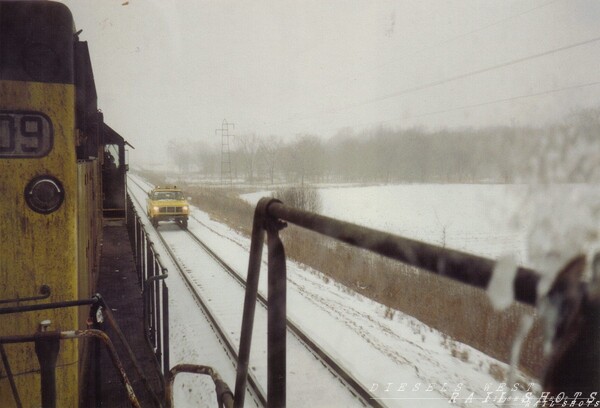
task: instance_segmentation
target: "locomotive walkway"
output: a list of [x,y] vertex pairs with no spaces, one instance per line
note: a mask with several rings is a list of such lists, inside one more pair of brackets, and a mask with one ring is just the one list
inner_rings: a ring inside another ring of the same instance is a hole
[[[126,226],[111,222],[104,226],[102,247],[97,291],[104,299],[135,356],[143,374],[146,378],[150,388],[154,390],[159,399],[163,400],[163,386],[154,355],[143,334],[143,304],[132,252]],[[101,353],[101,389],[99,393],[102,407],[130,407],[126,390],[121,382],[119,374],[110,359],[107,351],[103,347]],[[115,330],[105,323],[104,329],[113,343],[142,408],[156,406],[155,399],[147,390],[142,379],[137,373],[133,363],[128,356],[127,350],[120,340]],[[98,391],[93,379],[95,370],[93,361],[87,376],[87,396],[83,406],[100,406],[96,397]]]

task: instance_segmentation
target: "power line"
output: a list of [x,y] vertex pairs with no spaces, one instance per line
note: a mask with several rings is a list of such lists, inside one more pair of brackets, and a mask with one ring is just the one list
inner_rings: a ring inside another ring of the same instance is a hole
[[479,107],[503,102],[507,102],[533,97],[545,95],[564,91],[582,88],[592,86],[600,85],[600,81],[596,81],[583,84],[560,88],[539,92],[525,95],[521,95],[513,97],[498,99],[459,107],[446,109],[413,116],[410,118],[416,118],[450,112],[459,110]]
[[[502,63],[461,74],[439,80],[426,83],[377,97],[338,108],[322,112],[317,115],[335,113],[352,108],[358,107],[393,98],[426,89],[463,79],[506,67],[557,53],[574,48],[600,41],[600,36],[586,40],[560,47],[524,57],[519,58]],[[316,116],[312,115],[301,119],[305,119]],[[292,118],[288,122],[294,121]]]
[[[451,108],[414,115],[406,117],[373,122],[368,122],[352,125],[352,127],[360,127],[370,125],[374,125],[392,122],[402,120],[412,119],[452,112],[467,109],[475,108],[483,106],[529,98],[565,91],[600,85],[600,80],[566,87],[559,88],[522,95],[488,101]],[[341,128],[333,128],[329,130],[335,130]]]
[[[468,36],[485,30],[513,19],[558,2],[564,0],[552,0],[513,15],[507,17],[486,25],[456,36],[412,52],[410,56],[416,55],[424,51],[436,48],[438,47]],[[327,111],[323,111],[318,115],[336,112],[365,104],[368,104],[380,100],[376,98],[376,99],[366,101]],[[393,63],[399,59],[394,59],[369,69],[361,72],[356,75],[357,77],[376,70]],[[287,123],[309,118],[313,115],[295,119],[291,118],[281,123]],[[420,90],[418,89],[414,89],[410,90],[400,91],[405,92]],[[401,59],[405,61],[408,56],[406,56]]]

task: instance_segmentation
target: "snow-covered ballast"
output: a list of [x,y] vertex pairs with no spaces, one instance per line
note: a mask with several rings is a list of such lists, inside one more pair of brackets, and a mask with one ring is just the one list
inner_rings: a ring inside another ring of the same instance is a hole
[[[502,269],[497,261],[405,238],[287,206],[274,198],[263,198],[257,204],[254,216],[235,391],[235,395],[243,395],[247,379],[251,340],[263,245],[266,231],[268,250],[268,406],[285,406],[286,391],[286,263],[284,247],[278,232],[289,223],[424,270],[482,289],[488,289],[494,277],[494,271]],[[514,265],[512,282],[505,282],[513,296],[513,300],[536,307],[546,320],[546,339],[551,348],[542,383],[544,400],[565,400],[581,402],[593,396],[593,404],[600,389],[600,285],[597,277],[586,283],[581,279],[587,259],[582,255],[569,262],[557,275],[549,289],[542,296],[538,287],[542,276],[538,271]]]

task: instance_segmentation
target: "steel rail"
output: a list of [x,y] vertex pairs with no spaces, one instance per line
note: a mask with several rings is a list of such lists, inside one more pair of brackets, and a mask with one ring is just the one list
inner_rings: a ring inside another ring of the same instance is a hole
[[[175,255],[160,233],[158,235],[161,241],[175,265],[176,266],[195,299],[200,305],[205,315],[208,319],[225,346],[230,357],[237,365],[238,359],[238,354],[236,346],[230,341],[226,333],[200,294],[196,290],[193,284],[183,271],[183,267],[181,265],[176,259]],[[249,374],[249,378],[248,382],[262,406],[267,406],[266,394],[256,379],[252,374]]]
[[[326,364],[332,373],[344,382],[346,386],[353,394],[362,399],[364,404],[376,407],[384,407],[356,378],[346,370],[331,356],[323,349],[317,345],[314,341],[293,322],[288,318],[286,318],[286,323],[290,332],[316,357]],[[190,231],[186,230],[189,235],[224,269],[245,289],[246,283],[243,277],[226,263],[226,262],[207,246],[203,241]],[[263,307],[267,308],[267,300],[262,294],[258,293],[257,296],[259,302]]]

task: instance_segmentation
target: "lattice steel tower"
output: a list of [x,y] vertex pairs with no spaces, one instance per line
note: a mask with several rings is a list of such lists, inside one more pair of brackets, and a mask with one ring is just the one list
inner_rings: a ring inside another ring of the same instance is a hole
[[221,133],[222,148],[221,151],[221,168],[220,177],[221,185],[224,185],[224,182],[228,180],[230,187],[232,184],[231,163],[231,159],[229,143],[229,139],[235,135],[229,133],[229,129],[230,125],[234,130],[235,126],[233,123],[228,123],[226,119],[224,119],[221,128],[215,130],[215,134]]

